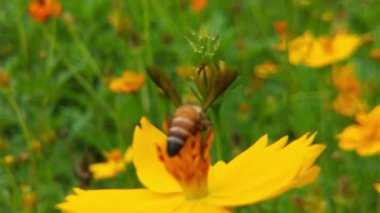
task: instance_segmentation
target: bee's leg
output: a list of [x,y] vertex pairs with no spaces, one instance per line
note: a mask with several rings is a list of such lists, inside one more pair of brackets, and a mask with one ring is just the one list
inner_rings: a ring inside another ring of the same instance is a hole
[[214,128],[213,130],[212,126],[209,126],[207,133],[204,135],[203,136],[202,140],[203,144],[202,148],[202,152],[207,155],[206,153],[208,153],[211,146],[212,140],[213,142],[214,134]]
[[168,133],[173,119],[173,116],[171,115],[167,115],[165,120],[164,121],[162,125],[163,131],[166,133]]
[[212,125],[211,121],[206,117],[206,116],[202,118],[200,122],[200,129],[203,131],[207,131]]

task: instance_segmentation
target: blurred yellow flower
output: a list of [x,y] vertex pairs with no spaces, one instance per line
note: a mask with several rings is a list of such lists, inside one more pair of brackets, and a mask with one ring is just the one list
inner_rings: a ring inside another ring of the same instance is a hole
[[365,105],[361,99],[361,86],[359,81],[356,77],[354,70],[351,64],[349,64],[339,68],[334,65],[332,73],[332,81],[334,85],[338,91],[338,95],[333,103],[334,110],[339,113],[346,116],[353,116],[359,112],[363,112],[365,109]]
[[333,15],[335,14],[329,11],[325,11],[327,12],[323,12],[321,16],[321,20],[325,22],[331,22],[334,18],[335,15]]
[[14,156],[9,154],[4,157],[4,161],[5,165],[10,166],[12,166],[15,162]]
[[111,25],[115,30],[118,33],[123,33],[131,29],[132,27],[132,23],[128,17],[124,15],[124,13],[120,10],[113,10],[108,17],[108,20]]
[[140,124],[135,130],[133,145],[134,154],[133,159],[139,179],[148,189],[127,189],[87,190],[75,189],[75,194],[67,196],[66,201],[56,206],[64,212],[162,212],[231,212],[232,207],[255,203],[275,197],[295,187],[299,187],[314,181],[319,173],[320,168],[313,163],[324,149],[325,145],[312,145],[315,135],[309,136],[307,134],[287,145],[287,136],[268,146],[268,137],[264,136],[248,149],[227,163],[220,161],[210,167],[210,158],[209,151],[213,135],[213,130],[205,140],[200,132],[190,136],[178,155],[170,158],[166,152],[167,137],[146,119],[142,118]]
[[355,72],[352,65],[348,64],[340,68],[336,66],[333,67],[332,74],[332,80],[333,84],[337,89],[338,91],[343,92],[348,92],[354,94],[360,94],[361,87],[360,83],[355,74]]
[[289,49],[288,56],[289,62],[295,65],[303,65],[314,68],[320,68],[337,62],[348,58],[354,53],[361,43],[361,39],[358,35],[349,34],[345,32],[339,32],[331,37],[325,37],[315,38],[308,30],[301,36],[296,38],[289,43]]
[[363,113],[356,115],[356,120],[357,124],[346,127],[342,132],[338,134],[339,144],[340,148],[344,150],[356,150],[357,153],[362,156],[368,156],[380,153],[380,105],[376,107],[371,111],[367,114]]
[[374,187],[379,194],[380,192],[380,183],[376,183],[375,185],[374,183]]
[[197,13],[204,9],[207,5],[207,0],[191,0],[191,7],[193,11]]
[[270,61],[266,61],[262,63],[256,66],[255,65],[254,71],[254,75],[259,78],[266,79],[271,75],[275,73],[277,73],[278,69],[277,65],[274,62]]
[[42,146],[40,141],[34,140],[31,142],[30,148],[29,146],[30,151],[34,152],[35,153],[40,153],[42,149]]
[[119,149],[115,149],[111,151],[104,154],[108,162],[91,164],[89,168],[95,180],[106,179],[112,178],[116,176],[125,170],[126,164],[132,162],[132,149],[130,146],[126,151],[123,157],[121,152]]
[[191,77],[195,74],[196,68],[194,66],[190,65],[185,65],[187,66],[179,66],[176,68],[176,72],[178,76],[182,78]]
[[21,192],[22,192],[21,196],[22,202],[22,207],[26,210],[31,210],[35,208],[36,204],[36,196],[34,192],[32,191],[31,187],[26,185],[22,185],[21,188]]
[[129,71],[125,71],[122,77],[118,78],[112,79],[109,85],[109,89],[113,92],[118,93],[130,93],[138,91],[143,85],[145,81],[145,76],[141,73],[133,72]]
[[49,16],[53,16],[57,17],[60,16],[61,12],[61,4],[59,1],[55,0],[33,0],[30,4],[28,10],[31,16],[33,16],[34,20],[37,21],[42,21],[46,20]]
[[365,109],[365,105],[360,98],[356,95],[348,93],[339,93],[338,95],[333,102],[333,107],[336,112],[342,115],[347,116],[353,116],[357,114],[359,112],[363,112]]

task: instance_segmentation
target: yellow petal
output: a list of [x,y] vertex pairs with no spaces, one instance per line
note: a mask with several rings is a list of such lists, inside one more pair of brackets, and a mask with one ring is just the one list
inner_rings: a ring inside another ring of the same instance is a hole
[[380,152],[380,141],[365,141],[365,143],[363,143],[358,147],[357,148],[357,153],[361,156],[370,156]]
[[297,65],[301,64],[305,61],[309,54],[311,49],[313,46],[313,42],[314,38],[312,34],[308,31],[306,31],[303,35],[296,38],[289,43],[289,51],[288,55],[289,61],[292,64]]
[[358,126],[352,125],[347,127],[337,136],[339,139],[339,147],[344,150],[352,150],[359,146],[364,137],[362,131]]
[[134,72],[128,71],[124,71],[123,76],[118,78],[112,79],[109,84],[109,88],[112,92],[119,93],[130,93],[138,91],[143,85],[145,81],[145,76],[141,73]]
[[129,163],[132,162],[133,158],[133,150],[131,146],[129,147],[128,147],[124,154],[123,159],[123,160],[125,163]]
[[107,179],[112,178],[119,174],[121,172],[125,170],[125,165],[123,162],[119,162],[110,161],[103,163],[98,163],[90,165],[90,168],[89,168],[93,176],[93,179],[99,180],[100,179]]
[[219,207],[201,200],[187,200],[181,193],[172,193],[166,194],[156,193],[149,190],[143,189],[108,190],[89,190],[87,191],[79,189],[74,189],[75,194],[66,197],[66,201],[57,205],[57,208],[61,209],[63,212],[72,213],[82,213],[86,212],[97,213],[106,213],[110,212],[115,213],[124,213],[128,212],[149,213],[153,212],[158,213],[178,212],[185,213],[198,212],[203,213],[226,213],[231,211],[223,207]]
[[380,183],[376,183],[375,185],[374,183],[374,186],[377,192],[380,193]]
[[203,199],[198,200],[194,199],[196,200],[187,200],[185,204],[180,207],[181,208],[176,209],[176,212],[185,213],[229,213],[232,211],[231,210],[227,208],[214,205],[210,203]]
[[318,176],[320,171],[320,167],[316,166],[313,167],[304,172],[303,173],[303,174],[296,179],[295,178],[293,187],[300,187],[310,183],[314,182]]
[[133,160],[139,180],[149,189],[156,192],[178,192],[182,190],[179,185],[176,181],[167,171],[158,156],[157,147],[161,146],[164,143],[166,143],[166,136],[160,131],[151,124],[147,119],[143,117],[140,122],[140,126],[136,126],[135,130],[133,144]]
[[[322,150],[321,146],[311,145],[314,135],[308,138],[306,134],[304,136],[296,140],[292,143],[284,147],[287,138],[283,138],[274,144],[266,146],[267,138],[263,137],[254,145],[227,164],[219,162],[210,169],[209,182],[209,196],[205,199],[213,204],[223,206],[231,206],[244,205],[253,203],[274,197],[293,187],[307,183],[314,180],[319,170],[311,166],[316,157]],[[312,157],[307,157],[310,153]]]
[[356,35],[352,35],[345,32],[339,32],[334,38],[334,50],[336,51],[335,56],[335,60],[337,61],[345,59],[352,55],[360,45],[361,43],[361,39],[360,37]]
[[178,194],[163,194],[155,193],[145,189],[107,190],[92,190],[84,191],[86,190],[75,189],[75,195],[70,195],[66,197],[66,201],[57,205],[57,208],[61,209],[63,212],[78,213],[90,212],[93,213],[103,213],[110,212],[114,213],[137,212],[172,212],[184,202],[184,198]]

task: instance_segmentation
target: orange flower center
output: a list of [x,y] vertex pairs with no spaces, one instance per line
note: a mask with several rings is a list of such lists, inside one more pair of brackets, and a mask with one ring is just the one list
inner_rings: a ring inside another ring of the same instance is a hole
[[158,146],[157,150],[159,158],[164,164],[167,170],[178,182],[181,186],[185,195],[189,199],[196,199],[204,197],[208,194],[208,173],[210,162],[209,148],[214,135],[212,128],[206,139],[205,139],[200,131],[195,134],[190,134],[187,140],[179,153],[173,157],[169,157],[165,150],[166,150],[166,144],[163,146]]
[[321,43],[323,47],[323,48],[326,52],[331,54],[332,52],[333,54],[333,40],[329,38],[330,39],[325,39],[321,41]]
[[121,160],[122,156],[122,154],[120,150],[119,149],[115,149],[107,153],[106,154],[107,159],[111,161],[118,162]]

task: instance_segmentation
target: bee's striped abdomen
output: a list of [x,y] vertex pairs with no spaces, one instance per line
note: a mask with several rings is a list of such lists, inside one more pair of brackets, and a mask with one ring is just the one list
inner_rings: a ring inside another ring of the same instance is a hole
[[190,105],[186,105],[178,108],[175,114],[169,129],[169,133],[167,147],[167,152],[169,156],[173,156],[177,154],[181,149],[186,141],[188,137],[192,132],[195,124],[198,118],[201,111],[199,107]]

